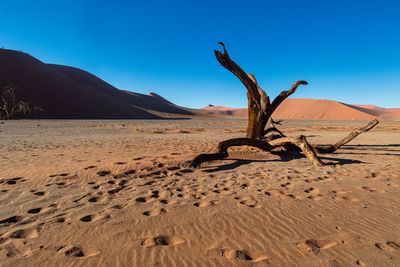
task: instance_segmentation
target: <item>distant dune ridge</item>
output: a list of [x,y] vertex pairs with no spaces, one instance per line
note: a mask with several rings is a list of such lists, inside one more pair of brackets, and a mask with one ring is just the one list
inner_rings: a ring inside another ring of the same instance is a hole
[[[371,105],[351,105],[329,100],[301,99],[286,99],[277,109],[273,114],[273,118],[278,119],[294,119],[317,120],[371,120],[375,118],[385,120],[400,121],[400,108],[382,108]],[[237,109],[226,107],[209,105],[201,109],[203,112],[212,115],[226,116],[243,117],[247,117],[247,108],[237,108]]]
[[44,63],[25,53],[0,48],[0,88],[11,83],[20,88],[16,96],[43,108],[44,112],[33,115],[33,118],[66,119],[98,119],[102,118],[109,119],[152,119],[161,118],[158,113],[165,113],[183,115],[190,115],[194,113],[175,105],[154,93],[146,95],[124,91],[116,88],[90,73],[83,70],[71,67]]
[[[191,109],[178,106],[154,93],[146,95],[118,89],[90,73],[80,69],[62,65],[46,64],[25,53],[12,50],[0,49],[0,89],[11,83],[18,86],[17,98],[41,107],[45,111],[31,115],[17,115],[16,118],[67,119],[158,119],[168,117],[185,117],[193,115],[210,116],[247,117],[247,108],[233,108],[210,105],[202,109]],[[273,118],[280,119],[336,120],[370,120],[376,118],[383,120],[400,121],[400,108],[387,109],[371,105],[351,105],[329,100],[299,99],[287,99],[274,111]]]

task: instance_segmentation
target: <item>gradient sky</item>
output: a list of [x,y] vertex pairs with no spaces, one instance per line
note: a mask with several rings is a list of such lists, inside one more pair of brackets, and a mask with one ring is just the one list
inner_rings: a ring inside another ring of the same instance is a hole
[[17,1],[1,0],[0,11],[0,47],[24,51],[45,62],[73,66],[89,71],[118,88],[143,93],[155,92],[179,105],[198,108],[211,104],[235,107],[247,107],[246,90],[236,77],[218,64],[213,52],[214,47],[219,49],[218,41],[224,42],[232,59],[246,71],[254,74],[268,95],[273,98],[282,90],[287,90],[294,81],[304,79],[310,84],[299,88],[292,98],[306,98],[329,99],[354,104],[373,104],[384,107],[400,107],[400,1],[250,1],[221,0],[209,1],[73,1]]

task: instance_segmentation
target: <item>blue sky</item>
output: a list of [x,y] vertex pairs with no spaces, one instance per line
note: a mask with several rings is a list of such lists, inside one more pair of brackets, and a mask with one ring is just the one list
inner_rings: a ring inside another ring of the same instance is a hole
[[400,1],[245,1],[226,0],[212,1],[60,1],[16,1],[2,0],[0,7],[0,47],[24,51],[45,62],[74,66],[91,72],[118,88],[141,93],[155,92],[179,105],[198,108],[210,104],[234,107],[247,107],[247,101],[244,87],[236,77],[219,65],[214,56],[213,49],[219,48],[217,41],[224,41],[232,59],[246,71],[254,74],[265,91],[273,98],[282,90],[287,90],[294,81],[303,79],[309,82],[308,86],[300,87],[292,98],[307,98],[328,99],[355,104],[373,104],[384,107],[400,107],[400,87],[398,81],[400,73]]

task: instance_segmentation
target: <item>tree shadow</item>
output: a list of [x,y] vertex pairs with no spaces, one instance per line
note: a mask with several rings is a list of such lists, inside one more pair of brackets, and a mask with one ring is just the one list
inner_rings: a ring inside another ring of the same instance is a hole
[[[324,161],[326,165],[345,165],[352,164],[367,163],[359,160],[349,159],[335,158],[323,156],[319,155],[319,158]],[[281,158],[281,161],[287,162],[291,161],[292,160],[306,158],[302,153],[289,152],[281,153],[274,152],[275,155],[275,153]],[[273,160],[276,161],[280,161],[280,160]]]
[[268,160],[248,160],[238,159],[234,159],[228,158],[230,159],[223,159],[218,161],[233,160],[235,160],[235,162],[227,164],[216,166],[207,166],[207,168],[214,168],[212,169],[208,169],[202,171],[207,172],[209,173],[221,171],[230,170],[240,167],[240,166],[249,164],[253,162],[268,162]]
[[[340,146],[340,150],[372,150],[377,151],[394,152],[398,152],[400,153],[400,144],[388,144],[386,145],[345,145],[341,147]],[[398,147],[399,149],[394,149]]]
[[[289,162],[293,160],[299,159],[303,159],[307,158],[301,153],[291,152],[271,152],[271,154],[279,156],[279,159],[251,160],[236,158],[228,158],[219,160],[213,162],[217,163],[213,166],[208,166],[202,171],[205,172],[210,173],[235,169],[241,166],[256,162],[264,163],[273,162]],[[358,164],[362,163],[365,164],[369,164],[369,163],[358,160],[327,157],[320,157],[320,159],[324,161],[327,166],[338,165]],[[234,160],[234,162],[226,164],[221,163],[221,165],[216,165],[220,162],[227,161],[227,160],[231,161]]]

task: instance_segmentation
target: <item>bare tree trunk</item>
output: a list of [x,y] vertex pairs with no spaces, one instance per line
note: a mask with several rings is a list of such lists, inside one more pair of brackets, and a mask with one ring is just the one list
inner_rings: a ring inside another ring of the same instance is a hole
[[259,86],[255,76],[251,74],[247,74],[234,62],[230,58],[223,43],[219,42],[223,48],[223,53],[217,50],[214,50],[215,55],[220,64],[235,75],[243,84],[247,88],[248,108],[248,124],[246,138],[254,138],[258,139],[264,137],[264,130],[267,123],[273,113],[280,104],[289,96],[294,93],[299,85],[306,85],[307,81],[298,81],[293,84],[290,90],[281,92],[279,96],[276,97],[272,103],[271,103],[269,98],[263,89]]

